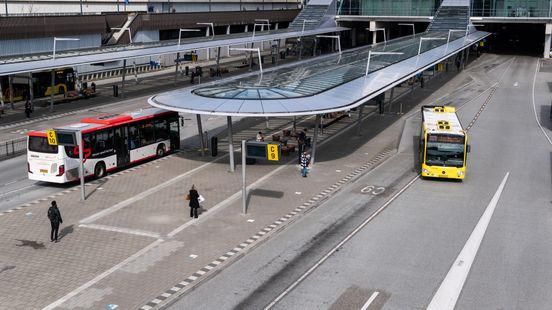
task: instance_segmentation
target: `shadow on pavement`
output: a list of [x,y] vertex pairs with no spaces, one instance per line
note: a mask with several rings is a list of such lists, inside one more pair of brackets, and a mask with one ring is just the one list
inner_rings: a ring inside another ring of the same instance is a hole
[[74,232],[74,225],[69,225],[71,226],[64,227],[60,232],[58,236],[58,240],[60,240],[64,238],[66,236]]
[[40,242],[28,240],[14,239],[20,242],[22,243],[20,244],[16,244],[16,246],[21,247],[30,247],[36,250],[37,249],[45,249],[45,246],[43,242]]

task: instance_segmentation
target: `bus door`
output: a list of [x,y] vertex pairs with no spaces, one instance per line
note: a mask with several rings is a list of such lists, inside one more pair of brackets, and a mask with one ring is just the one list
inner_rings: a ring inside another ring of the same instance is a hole
[[128,145],[129,145],[128,137],[126,127],[119,127],[115,129],[115,146],[117,157],[117,166],[120,167],[126,165],[130,162],[130,154]]
[[171,150],[176,150],[180,148],[180,142],[179,123],[179,119],[177,118],[170,118],[169,120],[170,136]]

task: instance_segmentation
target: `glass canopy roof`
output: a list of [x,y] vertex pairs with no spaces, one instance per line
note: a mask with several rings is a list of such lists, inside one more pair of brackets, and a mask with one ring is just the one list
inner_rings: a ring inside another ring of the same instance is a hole
[[[421,45],[420,54],[439,46],[446,45],[448,41],[449,31],[435,31],[401,38],[375,45],[348,50],[339,56],[333,55],[315,58],[311,61],[307,61],[293,67],[287,67],[257,74],[253,74],[248,77],[217,84],[217,85],[204,87],[193,90],[193,94],[205,97],[222,99],[271,100],[296,98],[310,96],[317,94],[351,81],[365,75],[368,55],[371,50],[372,54],[370,61],[370,73],[412,57],[417,56]],[[450,32],[450,42],[465,36],[465,32]],[[376,54],[382,52],[389,52],[401,54]]]

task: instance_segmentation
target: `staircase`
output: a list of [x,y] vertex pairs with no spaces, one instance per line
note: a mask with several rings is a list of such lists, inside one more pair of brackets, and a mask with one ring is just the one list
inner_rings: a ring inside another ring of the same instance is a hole
[[319,26],[329,7],[328,5],[307,5],[297,16],[294,20],[290,23],[289,28],[295,31],[303,31],[303,23],[304,25],[304,30],[309,30],[317,28]]
[[451,29],[458,30],[465,30],[469,22],[469,6],[441,6],[438,10],[433,20],[427,29],[428,32],[435,31],[447,31]]

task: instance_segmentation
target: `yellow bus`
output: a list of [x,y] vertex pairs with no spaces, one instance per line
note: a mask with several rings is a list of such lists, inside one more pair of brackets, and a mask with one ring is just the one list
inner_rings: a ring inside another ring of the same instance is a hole
[[466,165],[467,153],[470,152],[470,148],[466,131],[462,127],[460,122],[456,114],[455,108],[450,106],[422,106],[422,125],[419,145],[421,164],[421,177],[464,179],[466,172]]

